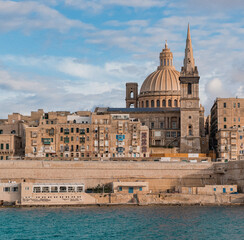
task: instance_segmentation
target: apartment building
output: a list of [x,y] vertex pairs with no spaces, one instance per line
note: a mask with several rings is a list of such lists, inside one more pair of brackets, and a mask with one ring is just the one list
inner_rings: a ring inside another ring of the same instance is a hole
[[218,146],[217,150],[219,160],[227,161],[244,160],[244,127],[239,128],[235,127],[234,128],[222,129],[218,130],[217,137]]
[[234,127],[240,128],[240,127],[244,126],[244,99],[242,98],[217,98],[214,103],[211,109],[211,116],[210,137],[210,149],[214,149],[217,153],[218,146],[217,137],[217,132],[221,129],[228,129]]

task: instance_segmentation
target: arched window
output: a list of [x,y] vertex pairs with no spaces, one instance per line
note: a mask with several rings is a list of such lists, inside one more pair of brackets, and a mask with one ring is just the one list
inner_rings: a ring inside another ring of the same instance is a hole
[[12,129],[11,134],[16,134],[16,132],[17,131],[13,130]]
[[166,100],[163,100],[162,105],[164,107],[166,107]]
[[144,102],[143,100],[141,104],[142,108],[144,108]]
[[132,90],[130,93],[130,98],[134,98],[134,92]]
[[167,59],[167,66],[169,66],[169,59]]
[[188,128],[188,134],[189,136],[193,136],[193,132],[192,125],[189,125]]
[[157,107],[160,107],[160,100],[157,100]]
[[168,103],[168,107],[172,107],[172,102],[169,98]]
[[164,66],[166,66],[166,59],[164,59]]
[[188,94],[192,94],[192,84],[190,83],[188,83]]
[[146,105],[147,109],[149,106],[149,102],[150,101],[146,100]]
[[178,103],[176,99],[174,101],[174,107],[177,107],[178,105]]
[[151,100],[151,106],[153,109],[154,105],[154,100]]

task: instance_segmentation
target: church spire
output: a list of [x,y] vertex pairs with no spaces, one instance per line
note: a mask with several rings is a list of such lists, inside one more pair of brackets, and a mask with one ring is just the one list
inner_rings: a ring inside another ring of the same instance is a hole
[[197,73],[197,67],[195,67],[195,62],[193,56],[192,41],[191,43],[190,27],[188,22],[188,25],[187,36],[186,43],[185,54],[184,63],[183,63],[184,65],[181,72],[185,74],[192,74]]

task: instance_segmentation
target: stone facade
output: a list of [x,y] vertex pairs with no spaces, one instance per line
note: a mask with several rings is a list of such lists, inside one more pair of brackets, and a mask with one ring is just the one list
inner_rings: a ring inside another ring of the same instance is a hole
[[235,127],[236,128],[220,129],[217,133],[217,138],[218,146],[217,151],[219,160],[225,161],[229,161],[244,160],[244,127],[239,128]]
[[43,116],[38,127],[26,127],[26,149],[25,153],[27,158],[37,158],[52,157],[80,159],[98,158],[107,159],[114,157],[149,157],[149,132],[147,127],[141,125],[141,122],[136,119],[130,118],[130,114],[107,114],[103,115],[89,112],[78,112],[74,114],[61,112],[52,113],[43,114]]
[[244,126],[244,99],[242,98],[217,98],[214,103],[211,109],[211,116],[210,137],[210,149],[213,149],[217,154],[218,152],[218,148],[219,144],[217,140],[217,134],[219,130],[223,129],[223,130],[231,128],[239,128]]

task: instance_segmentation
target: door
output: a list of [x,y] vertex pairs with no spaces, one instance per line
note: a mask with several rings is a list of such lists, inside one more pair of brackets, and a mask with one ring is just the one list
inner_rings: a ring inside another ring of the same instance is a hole
[[133,187],[129,187],[129,193],[133,193]]
[[226,193],[226,188],[223,188],[223,193]]

